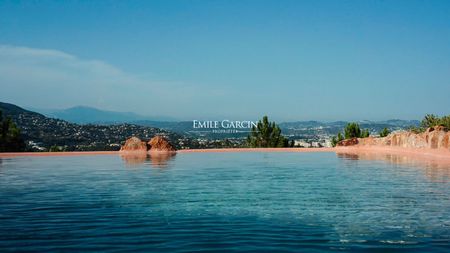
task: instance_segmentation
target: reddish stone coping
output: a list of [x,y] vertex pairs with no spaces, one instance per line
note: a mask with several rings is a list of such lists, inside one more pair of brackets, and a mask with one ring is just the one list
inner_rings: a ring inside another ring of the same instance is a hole
[[71,152],[24,152],[4,153],[0,153],[0,158],[5,157],[27,156],[71,156],[92,155],[108,155],[119,154],[119,151],[75,151]]
[[335,152],[335,148],[226,148],[222,149],[191,149],[179,150],[176,152],[181,153],[201,153],[206,152],[204,153],[231,152],[309,152]]

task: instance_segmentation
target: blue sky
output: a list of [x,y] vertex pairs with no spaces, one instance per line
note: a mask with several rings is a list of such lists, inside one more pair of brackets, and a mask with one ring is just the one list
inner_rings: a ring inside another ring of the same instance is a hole
[[266,115],[276,120],[379,120],[392,118],[419,119],[426,113],[450,114],[450,1],[22,1],[0,1],[0,100],[36,108],[65,108],[77,105],[86,105],[108,110],[131,111],[146,115],[162,115],[182,119],[254,119]]

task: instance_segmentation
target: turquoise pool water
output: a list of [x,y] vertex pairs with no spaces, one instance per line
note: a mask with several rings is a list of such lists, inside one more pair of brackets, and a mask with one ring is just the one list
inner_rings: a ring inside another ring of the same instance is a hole
[[203,251],[227,252],[234,251],[275,252],[450,252],[450,197],[449,168],[438,168],[360,159],[356,156],[329,153],[182,153],[169,157],[123,157],[112,155],[53,157],[29,157],[1,158],[0,163],[0,252],[16,251],[65,252],[97,251],[188,252]]

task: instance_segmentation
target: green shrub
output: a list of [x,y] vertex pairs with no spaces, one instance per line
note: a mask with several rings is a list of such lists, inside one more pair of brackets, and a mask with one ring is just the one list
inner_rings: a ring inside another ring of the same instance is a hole
[[278,125],[274,122],[269,122],[268,117],[264,115],[263,119],[258,122],[256,127],[253,127],[250,134],[247,138],[247,142],[250,147],[288,147],[289,143],[288,144],[288,139],[281,135],[281,130]]
[[421,123],[421,127],[427,129],[425,128],[433,127],[440,124],[441,119],[437,116],[433,114],[428,114],[422,119]]
[[367,129],[361,130],[359,124],[354,122],[350,123],[348,123],[344,130],[345,139],[358,138],[365,138],[370,136],[369,130]]
[[424,132],[427,128],[438,126],[443,126],[448,129],[450,129],[450,115],[444,116],[440,118],[440,117],[433,114],[427,114],[422,120],[420,126],[421,127],[411,127],[409,130],[416,133]]
[[385,137],[389,135],[390,134],[390,130],[389,129],[385,127],[379,134],[380,137]]
[[363,130],[361,132],[360,138],[366,138],[370,136],[369,130],[367,129]]
[[368,129],[361,130],[361,129],[358,123],[354,122],[350,123],[348,123],[344,129],[344,136],[339,132],[338,131],[337,137],[332,137],[331,142],[331,144],[334,148],[337,144],[337,143],[345,139],[358,138],[365,138],[370,136],[370,133]]
[[358,123],[348,123],[344,130],[345,139],[355,138],[359,138],[361,135],[361,130]]

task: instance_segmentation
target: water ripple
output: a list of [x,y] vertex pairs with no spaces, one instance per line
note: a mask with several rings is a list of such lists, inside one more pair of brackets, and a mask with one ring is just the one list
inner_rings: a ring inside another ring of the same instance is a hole
[[[210,154],[180,154],[167,160],[157,158],[132,159],[133,167],[125,163],[131,159],[114,156],[103,156],[10,158],[3,161],[0,173],[0,251],[33,251],[37,252],[64,251],[71,252],[92,251],[221,252],[297,252],[301,249],[310,252],[390,252],[448,252],[450,243],[450,187],[448,181],[438,181],[429,168],[401,166],[385,162],[343,159],[327,153],[314,154],[278,153],[220,153]],[[446,168],[439,168],[440,174]]]

